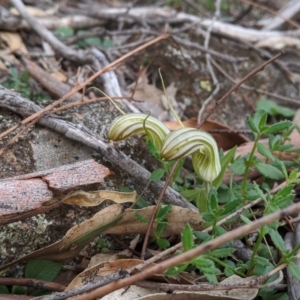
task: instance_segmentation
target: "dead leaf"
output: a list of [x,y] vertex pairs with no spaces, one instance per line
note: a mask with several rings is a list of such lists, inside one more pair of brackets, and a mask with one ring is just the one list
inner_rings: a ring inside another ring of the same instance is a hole
[[[157,118],[162,121],[173,120],[174,116],[170,112],[170,108],[163,90],[158,89],[157,87],[153,85],[148,83],[147,75],[145,70],[140,77],[135,91],[134,98],[138,100],[144,101],[144,102],[136,104],[139,108],[146,111],[151,113],[151,115]],[[174,83],[172,83],[166,88],[166,92],[171,103],[171,104],[178,115],[181,116],[185,105],[182,103],[177,102],[175,97],[177,92],[177,88],[176,88]]]
[[18,33],[10,32],[6,32],[2,31],[1,33],[0,31],[0,39],[6,42],[11,52],[18,51],[23,53],[26,54],[28,53],[26,46],[25,46],[21,37]]
[[[173,206],[170,212],[167,217],[168,221],[167,227],[163,235],[163,236],[180,235],[186,223],[189,223],[194,230],[202,230],[202,220],[200,214],[189,209],[176,206]],[[135,216],[136,211],[145,218],[150,219],[154,206],[150,206],[142,209],[128,209],[126,210],[122,219],[116,226],[112,227],[105,231],[106,234],[145,234],[149,223],[140,223]],[[156,228],[156,224],[154,224],[154,228]]]
[[113,292],[101,298],[103,300],[118,300],[122,299],[123,300],[129,300],[138,299],[135,297],[142,297],[144,296],[156,294],[158,291],[158,289],[151,289],[138,286],[134,285],[131,285],[131,286],[120,289]]
[[136,198],[136,191],[130,192],[122,192],[106,190],[101,190],[97,191],[91,191],[87,192],[83,191],[77,191],[70,194],[63,199],[62,202],[66,204],[73,204],[79,206],[83,206],[87,207],[92,206],[96,206],[100,204],[104,201],[107,200],[111,200],[117,203],[135,202]]
[[0,60],[0,70],[7,71],[8,71],[8,70],[4,63]]
[[66,82],[68,78],[67,77],[64,73],[60,71],[55,71],[57,72],[52,72],[51,75],[52,76],[56,79],[60,81],[61,82]]
[[[89,282],[96,280],[97,278],[105,276],[117,271],[117,270],[124,269],[122,270],[130,269],[138,265],[143,262],[143,260],[137,259],[123,259],[115,261],[106,261],[87,269],[74,278],[72,282],[68,286],[65,290],[70,290],[81,286]],[[172,276],[173,278],[172,280],[171,276],[169,281],[166,276],[162,274],[156,274],[148,278],[155,281],[167,283],[170,283],[170,280],[172,281],[171,283],[180,283],[180,277],[176,276]],[[145,269],[149,268],[155,264],[153,263],[148,265]]]
[[[47,9],[46,10],[31,6],[26,6],[26,9],[28,13],[32,15],[37,17],[41,17],[50,16],[56,13],[58,9],[58,5]],[[20,15],[19,11],[14,7],[10,9],[10,12],[15,15]]]

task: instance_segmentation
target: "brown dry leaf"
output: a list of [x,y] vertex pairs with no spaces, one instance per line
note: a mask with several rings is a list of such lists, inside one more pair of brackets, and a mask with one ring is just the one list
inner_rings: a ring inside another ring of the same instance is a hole
[[[146,72],[142,72],[144,73],[140,76],[135,92],[134,97],[137,100],[145,101],[142,103],[137,103],[138,107],[143,110],[151,113],[151,115],[157,118],[162,121],[168,120],[173,118],[172,114],[170,114],[170,108],[163,91],[159,89],[153,85],[149,84]],[[181,103],[178,103],[175,98],[177,92],[177,88],[176,88],[174,83],[171,83],[170,86],[166,87],[166,92],[171,103],[174,109],[178,115],[181,115],[183,110]]]
[[[243,135],[235,133],[227,133],[221,132],[223,133],[211,133],[212,135],[215,139],[218,145],[218,147],[224,149],[222,150],[227,150],[233,148],[234,146],[243,144],[249,141],[250,140]],[[204,124],[202,125],[201,130],[207,131],[212,130],[231,130],[231,128],[227,126],[217,122],[209,120],[206,120]],[[174,121],[170,122],[164,122],[167,127],[172,131],[181,128],[180,123],[179,125],[177,121]],[[191,119],[184,121],[183,122],[184,126],[189,127],[196,128],[197,126],[197,122],[196,118],[191,118]]]
[[8,70],[4,63],[0,60],[0,70],[7,71],[8,71]]
[[122,192],[106,190],[92,191],[87,192],[83,191],[80,190],[72,193],[66,196],[62,201],[63,203],[68,204],[73,204],[79,206],[83,206],[87,207],[92,206],[96,206],[100,204],[104,201],[107,200],[111,200],[117,203],[135,202],[136,198],[136,191],[130,192]]
[[71,228],[61,240],[42,249],[36,251],[10,263],[0,267],[0,271],[1,270],[5,269],[15,264],[15,263],[31,259],[47,259],[55,261],[61,261],[75,257],[83,248],[85,245],[97,236],[102,233],[110,227],[113,226],[121,220],[123,216],[123,206],[119,204],[114,204],[105,208],[97,213],[91,218]]
[[[189,223],[194,230],[202,230],[202,219],[199,213],[190,210],[190,209],[173,206],[170,212],[167,217],[168,221],[167,227],[163,235],[163,236],[180,235],[186,223]],[[142,223],[138,221],[135,215],[136,212],[145,218],[149,220],[153,211],[154,206],[150,206],[142,209],[127,209],[124,213],[122,220],[115,226],[105,231],[106,234],[145,234],[149,223]],[[154,228],[156,228],[156,224],[154,224]]]
[[12,54],[10,49],[9,48],[5,48],[7,49],[0,50],[0,58],[5,62],[7,62],[11,64],[11,65],[18,66],[20,65],[20,61],[17,59],[16,59],[15,55]]
[[[41,17],[50,16],[56,13],[58,9],[58,6],[55,6],[45,10],[36,7],[30,6],[26,6],[26,9],[28,13],[32,15],[37,17]],[[10,12],[15,15],[20,15],[19,11],[14,7],[10,9]]]
[[126,300],[130,300],[137,299],[137,297],[141,297],[155,294],[159,292],[158,289],[154,289],[146,288],[134,285],[131,285],[131,286],[120,289],[113,292],[101,298],[103,300],[121,300],[119,299]]
[[[72,282],[68,286],[65,290],[70,290],[81,286],[87,283],[95,280],[100,277],[108,275],[121,269],[125,270],[130,269],[138,265],[143,262],[143,260],[137,259],[123,259],[116,261],[106,261],[87,269],[74,278]],[[159,275],[154,275],[149,278],[153,280],[161,282],[169,283],[165,275],[157,274]],[[152,263],[144,268],[146,269],[156,264]],[[173,276],[174,278],[172,283],[175,283],[177,276]]]
[[55,71],[57,72],[52,72],[51,75],[52,76],[56,79],[60,81],[61,82],[66,82],[68,78],[67,77],[64,73],[60,71]]
[[0,40],[2,40],[6,42],[11,52],[17,51],[21,52],[25,54],[28,53],[27,49],[23,42],[21,37],[18,33],[10,32],[0,32]]

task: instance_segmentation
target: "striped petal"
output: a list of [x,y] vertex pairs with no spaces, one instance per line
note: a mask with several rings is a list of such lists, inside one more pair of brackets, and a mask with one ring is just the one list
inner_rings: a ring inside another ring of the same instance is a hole
[[161,152],[161,157],[167,160],[173,160],[188,156],[188,155],[192,154],[193,167],[199,177],[206,181],[211,182],[217,177],[221,170],[218,148],[215,140],[211,135],[203,131],[193,128],[182,128],[168,134],[164,141]]
[[166,136],[170,131],[162,122],[155,118],[146,114],[136,113],[126,114],[118,117],[114,120],[110,126],[108,133],[108,140],[119,141],[125,139],[137,134],[144,134],[148,136],[153,142],[156,148],[160,151],[162,146],[163,141]]

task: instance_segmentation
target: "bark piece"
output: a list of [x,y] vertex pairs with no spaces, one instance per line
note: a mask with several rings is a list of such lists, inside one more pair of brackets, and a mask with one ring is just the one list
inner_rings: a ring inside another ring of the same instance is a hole
[[[61,195],[79,186],[100,182],[110,173],[109,169],[91,159],[60,167],[48,170],[0,180],[0,193],[1,197],[0,202],[0,215],[3,216],[11,214],[21,213],[36,209],[43,205],[44,205],[56,195]],[[1,219],[0,223],[2,223],[3,219]]]

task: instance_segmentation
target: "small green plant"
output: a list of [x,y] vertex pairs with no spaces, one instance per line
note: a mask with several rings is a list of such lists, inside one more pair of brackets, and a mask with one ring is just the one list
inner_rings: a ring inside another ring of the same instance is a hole
[[[152,230],[154,238],[158,246],[162,249],[166,249],[171,246],[170,245],[169,241],[166,239],[162,237],[164,232],[165,232],[168,222],[167,221],[167,217],[170,212],[172,208],[172,205],[163,205],[165,206],[160,206],[155,216],[154,224],[157,224],[156,228]],[[149,223],[149,220],[137,212],[135,212],[135,217],[142,223]]]
[[[77,33],[77,39],[78,37],[77,45],[81,48],[85,48],[91,46],[98,46],[104,49],[108,49],[112,47],[113,46],[113,42],[110,37],[101,38],[95,34],[95,36],[85,37],[87,32],[88,33],[90,32],[86,30],[79,30],[75,33]],[[59,39],[61,40],[65,40],[74,36],[75,32],[73,28],[68,26],[61,26],[54,31],[54,35]]]
[[[26,263],[25,270],[25,278],[32,279],[41,280],[51,282],[57,277],[63,265],[62,263],[53,262],[48,260],[31,260]],[[11,291],[12,294],[25,295],[30,294],[30,296],[40,296],[44,295],[51,294],[51,292],[43,289],[37,288],[34,292],[28,293],[27,286],[23,286],[13,285]],[[11,293],[6,286],[2,285],[0,287],[0,293],[7,294]]]
[[24,98],[29,99],[30,99],[36,102],[40,102],[46,99],[46,100],[50,100],[50,98],[48,94],[44,93],[43,94],[41,90],[33,89],[30,85],[30,76],[29,72],[25,70],[25,71],[20,72],[15,68],[10,68],[9,73],[10,76],[8,80],[6,80],[3,84],[4,87],[8,89],[12,89],[17,92],[21,94]]
[[293,117],[295,114],[295,110],[287,107],[276,104],[275,102],[271,100],[266,98],[263,98],[257,102],[256,105],[257,110],[264,110],[268,115],[273,116],[280,116],[288,118]]
[[99,237],[97,241],[97,244],[96,245],[98,249],[102,252],[107,252],[109,251],[107,242],[101,237]]
[[[289,136],[295,128],[291,121],[283,120],[271,125],[267,124],[268,113],[263,110],[258,110],[253,117],[248,116],[247,120],[254,136],[254,142],[250,154],[234,159],[235,149],[230,150],[225,156],[221,156],[221,172],[219,176],[213,183],[207,198],[207,208],[200,213],[204,222],[203,226],[211,230],[204,232],[193,232],[188,224],[182,232],[182,241],[185,251],[189,250],[229,231],[239,222],[248,223],[255,219],[257,214],[266,216],[291,204],[295,196],[294,186],[300,183],[298,176],[299,168],[299,161],[282,161],[277,158],[276,153],[281,152],[300,152],[289,141]],[[234,250],[229,244],[168,270],[166,274],[176,274],[186,270],[195,270],[206,277],[210,282],[218,283],[218,274],[224,274],[227,278],[234,274],[242,277],[264,275],[280,265],[285,264],[295,277],[300,280],[300,268],[294,264],[295,255],[300,248],[298,244],[292,251],[287,250],[279,230],[283,222],[274,222],[259,229],[257,238],[252,247],[251,259],[247,262],[237,261],[232,257]],[[191,180],[183,181],[177,187],[181,194],[198,205],[201,200],[205,195],[203,192],[204,186],[200,178],[195,173],[192,185]],[[241,210],[240,214],[234,213],[259,197],[265,205],[263,211],[254,211],[247,209]],[[255,168],[263,175],[263,180],[260,184],[248,182],[249,172]],[[260,290],[259,294],[262,299],[275,298],[279,296],[273,287]],[[275,193],[271,193],[270,185],[274,181],[285,180],[287,185]],[[231,172],[229,185],[222,184],[222,180],[226,167]],[[240,182],[233,181],[233,174],[242,175],[244,179]],[[261,136],[268,137],[268,143],[261,143]],[[280,259],[275,261],[275,250],[280,253]],[[287,300],[287,293],[280,293],[280,297]],[[218,223],[226,219],[226,221],[221,228]],[[276,274],[269,281],[276,279]],[[228,219],[228,215],[234,216]],[[256,152],[260,154],[258,158]]]

